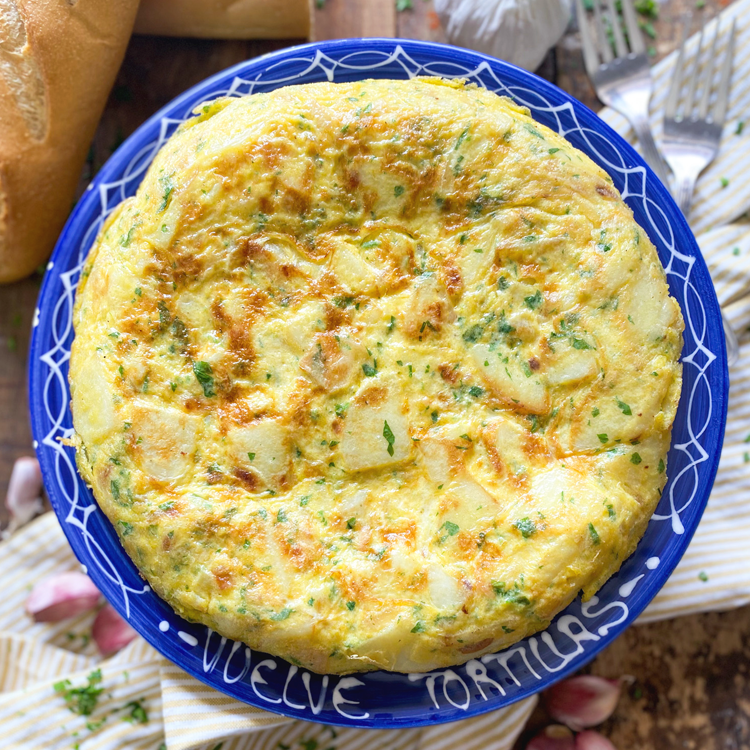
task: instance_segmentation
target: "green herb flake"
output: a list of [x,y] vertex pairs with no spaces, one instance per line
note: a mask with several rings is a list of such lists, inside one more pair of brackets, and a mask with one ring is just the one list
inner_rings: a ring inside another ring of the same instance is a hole
[[355,601],[347,601],[346,606],[349,611],[353,611],[355,609],[356,603]]
[[704,571],[700,571],[698,575],[699,580],[703,582],[708,582],[709,578],[706,572]]
[[149,720],[148,715],[145,709],[139,701],[131,701],[124,706],[124,710],[131,709],[129,715],[123,718],[123,720],[133,723],[147,724]]
[[87,676],[87,685],[80,687],[72,687],[72,683],[66,679],[53,684],[54,691],[63,697],[69,710],[74,713],[87,716],[92,714],[98,702],[99,697],[105,688],[97,687],[102,681],[101,669],[96,669]]
[[255,459],[256,455],[256,453],[252,452],[248,452],[248,458],[251,462],[252,461]]
[[624,415],[630,416],[632,415],[632,411],[630,406],[619,399],[616,399],[618,408],[621,410]]
[[637,465],[641,463],[642,462],[642,458],[639,453],[635,452],[631,456],[630,460],[632,464]]
[[371,377],[375,376],[377,372],[376,368],[368,363],[364,363],[362,366],[362,369],[366,377]]
[[448,536],[454,536],[458,533],[460,529],[458,525],[450,521],[446,521],[441,527],[441,531],[445,531]]
[[742,120],[738,121],[737,126],[735,131],[735,135],[741,135],[743,131],[744,126],[744,122],[745,121]]
[[280,611],[271,615],[270,619],[274,621],[282,621],[288,619],[291,614],[293,610],[289,608],[285,607]]
[[193,371],[197,380],[202,387],[205,397],[209,398],[215,396],[213,372],[209,363],[205,361],[193,361]]
[[665,468],[665,464],[663,460],[664,459],[660,459],[658,466],[658,473],[660,474],[664,472]]
[[356,526],[356,518],[352,517],[352,518],[348,519],[346,524],[348,529],[354,530]]
[[410,632],[413,633],[420,633],[425,631],[424,623],[422,621],[418,621],[411,630]]
[[481,387],[474,385],[469,388],[469,395],[475,398],[479,398],[483,395],[484,391]]
[[724,188],[728,187],[729,183],[729,179],[725,177],[721,177],[720,180],[721,187],[724,189]]
[[608,439],[608,434],[604,433],[601,433],[597,435],[598,438],[602,444],[606,444],[608,442],[609,438]]
[[593,524],[594,523],[589,522],[588,527],[590,536],[594,545],[599,545],[601,541],[600,537],[596,529]]
[[524,303],[529,309],[534,310],[538,309],[542,305],[543,301],[543,297],[540,290],[537,290],[534,295],[526,296],[524,299]]
[[537,530],[536,524],[532,520],[526,517],[517,521],[513,524],[520,532],[523,538],[527,539],[531,537]]
[[387,421],[384,421],[383,436],[387,442],[388,445],[387,450],[389,455],[392,456],[394,455],[394,449],[395,437]]
[[394,187],[394,195],[395,197],[399,197],[403,195],[405,191],[405,190],[404,186],[398,185]]

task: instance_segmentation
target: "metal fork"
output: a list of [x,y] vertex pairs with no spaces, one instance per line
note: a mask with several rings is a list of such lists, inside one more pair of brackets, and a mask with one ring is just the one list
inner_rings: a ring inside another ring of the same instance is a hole
[[652,88],[651,72],[642,35],[640,31],[632,0],[620,0],[630,49],[628,48],[614,0],[606,0],[607,21],[612,34],[616,58],[607,35],[602,9],[602,0],[593,0],[595,37],[592,33],[582,0],[576,0],[585,66],[598,96],[604,103],[618,111],[630,121],[642,146],[646,161],[664,184],[668,185],[667,170],[655,143],[650,128],[648,112]]
[[[663,144],[662,151],[675,176],[675,197],[685,217],[689,216],[694,188],[699,175],[717,154],[727,110],[733,60],[735,25],[733,20],[727,39],[727,47],[722,61],[716,59],[720,33],[718,20],[702,75],[699,66],[704,53],[704,29],[700,31],[699,44],[689,71],[686,64],[686,43],[691,18],[688,14],[685,20],[682,41],[665,107]],[[740,352],[737,337],[722,314],[729,365],[737,361]],[[686,97],[680,97],[686,75],[688,83]],[[718,84],[714,85],[716,65],[719,69]],[[715,101],[711,102],[711,93],[716,89]]]

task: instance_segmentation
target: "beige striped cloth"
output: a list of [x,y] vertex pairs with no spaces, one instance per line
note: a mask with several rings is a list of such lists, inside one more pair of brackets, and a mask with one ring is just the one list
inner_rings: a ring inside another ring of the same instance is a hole
[[[534,696],[505,709],[450,725],[402,730],[368,730],[344,729],[287,719],[238,702],[196,681],[139,639],[114,657],[101,662],[89,637],[92,614],[58,624],[35,624],[24,614],[23,603],[33,583],[52,572],[78,567],[54,515],[46,514],[0,545],[0,569],[7,574],[0,609],[0,744],[8,750],[250,750],[469,750],[510,750],[537,702]],[[704,518],[681,564],[638,622],[661,619],[709,609],[725,609],[750,603],[750,418],[750,272],[750,222],[742,216],[750,206],[750,0],[738,0],[721,17],[738,19],[738,34],[731,103],[719,157],[699,180],[692,221],[727,317],[741,336],[741,359],[730,371],[729,419],[719,472]],[[91,717],[72,714],[52,683],[67,677],[73,686],[85,686],[89,673],[100,668],[104,690]],[[674,56],[656,65],[652,112],[662,112]],[[634,140],[627,121],[609,109],[600,115],[628,139]],[[135,705],[142,707],[148,720],[142,723],[133,713]],[[658,113],[652,123],[658,140],[662,128]],[[747,116],[747,129],[738,125]]]

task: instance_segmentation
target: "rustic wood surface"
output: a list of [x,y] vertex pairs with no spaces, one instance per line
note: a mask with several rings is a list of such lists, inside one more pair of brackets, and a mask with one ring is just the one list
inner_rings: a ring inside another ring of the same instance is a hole
[[[590,671],[609,677],[633,675],[615,714],[602,728],[620,750],[737,750],[750,747],[750,607],[726,613],[689,616],[674,621],[631,628],[590,665]],[[214,41],[134,37],[111,95],[81,179],[81,190],[127,135],[175,95],[209,75],[242,60],[286,46],[293,42]],[[4,497],[14,459],[32,453],[26,384],[26,364],[31,322],[42,275],[0,288],[0,498]],[[315,38],[324,39],[357,36],[393,36],[446,41],[430,0],[413,0],[413,9],[397,12],[394,0],[327,0],[315,13]],[[572,28],[545,60],[538,72],[596,110],[600,106],[584,73],[578,34]],[[665,0],[660,3],[660,18],[655,23],[654,61],[673,51],[679,39],[682,14],[692,10],[694,31],[728,4],[728,0]],[[516,746],[520,750],[535,732],[549,720],[541,706]],[[0,508],[0,526],[6,519],[4,509]]]

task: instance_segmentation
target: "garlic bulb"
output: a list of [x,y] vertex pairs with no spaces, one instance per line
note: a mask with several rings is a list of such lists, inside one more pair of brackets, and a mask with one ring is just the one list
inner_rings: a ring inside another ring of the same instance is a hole
[[550,48],[561,38],[571,17],[571,0],[435,0],[434,4],[449,41],[453,44],[489,54],[531,71],[537,68]]

